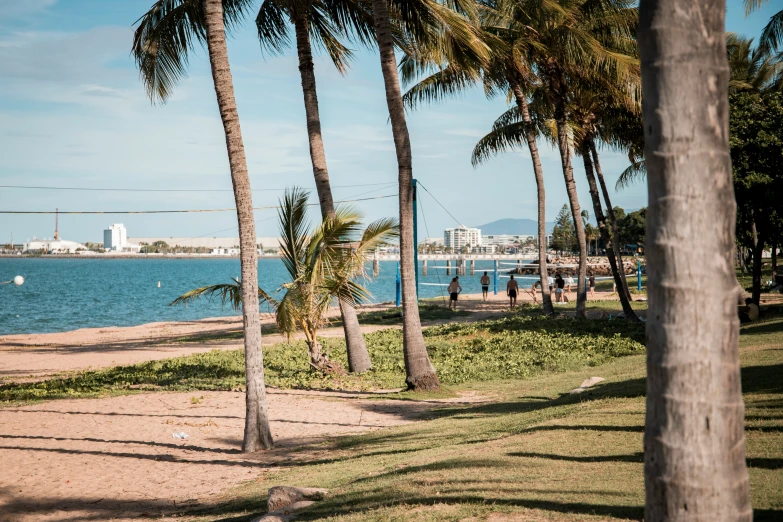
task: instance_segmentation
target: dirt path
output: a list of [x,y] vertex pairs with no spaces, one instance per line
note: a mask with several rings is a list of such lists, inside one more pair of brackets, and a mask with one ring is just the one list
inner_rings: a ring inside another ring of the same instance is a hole
[[[205,506],[215,501],[220,492],[249,480],[257,480],[262,490],[274,484],[274,469],[296,458],[291,449],[314,443],[326,436],[369,431],[412,422],[443,402],[474,402],[482,398],[475,396],[443,401],[374,401],[371,394],[269,390],[269,406],[272,430],[277,444],[276,450],[246,456],[240,452],[244,418],[244,394],[232,392],[163,393],[131,395],[101,399],[65,400],[0,410],[0,518],[1,522],[116,520],[135,520],[167,514],[186,506]],[[189,437],[183,441],[171,435],[184,431]]]

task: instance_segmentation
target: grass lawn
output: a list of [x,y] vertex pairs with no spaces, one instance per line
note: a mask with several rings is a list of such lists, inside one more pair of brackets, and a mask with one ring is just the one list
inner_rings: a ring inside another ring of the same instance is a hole
[[[489,399],[485,403],[450,405],[427,413],[426,419],[412,424],[303,446],[290,460],[261,471],[256,479],[226,493],[219,502],[179,513],[183,518],[200,521],[243,522],[264,512],[267,487],[282,485],[329,488],[327,499],[314,505],[297,520],[364,521],[458,521],[641,520],[644,500],[642,439],[644,422],[645,362],[642,325],[619,320],[582,320],[543,317],[527,307],[500,320],[449,324],[425,330],[430,354],[448,393],[475,392]],[[740,338],[743,386],[746,408],[746,444],[755,521],[783,519],[783,306],[768,308],[761,322],[743,327]],[[100,371],[39,383],[0,386],[0,399],[10,404],[20,401],[93,396],[149,390],[224,389],[242,385],[242,352],[212,352]],[[274,385],[330,387],[401,386],[403,379],[400,330],[386,330],[366,336],[377,369],[365,377],[321,381],[305,370],[303,345],[278,345],[266,350],[267,377]],[[568,392],[593,375],[607,380],[586,393],[573,395]],[[344,347],[336,340],[327,339],[336,360],[344,359]],[[388,394],[389,401],[427,398],[406,393]]]
[[[539,375],[523,380],[499,380],[458,385],[454,390],[475,391],[494,397],[492,403],[439,409],[431,420],[360,436],[338,438],[305,451],[290,464],[265,472],[259,480],[228,493],[223,502],[204,511],[188,514],[199,520],[238,521],[263,512],[266,488],[280,484],[329,488],[329,497],[301,516],[300,520],[365,521],[419,521],[640,520],[643,515],[643,501],[644,354],[611,359],[600,366]],[[766,321],[742,328],[741,342],[742,375],[746,409],[746,443],[753,504],[757,521],[783,520],[783,373],[783,316],[770,313]],[[586,394],[572,395],[566,393],[589,376],[603,376],[607,381]]]

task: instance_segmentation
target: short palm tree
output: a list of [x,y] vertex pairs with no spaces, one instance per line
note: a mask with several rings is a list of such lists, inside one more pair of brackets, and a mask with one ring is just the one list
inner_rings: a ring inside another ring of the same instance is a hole
[[[290,44],[289,26],[293,26],[303,93],[312,168],[322,216],[334,215],[335,210],[322,135],[313,58],[313,43],[327,53],[337,70],[343,73],[352,54],[343,42],[353,37],[366,45],[375,40],[371,14],[366,4],[355,0],[264,0],[257,15],[256,24],[262,48],[274,52],[281,52]],[[348,301],[340,301],[340,305],[348,355],[349,371],[360,373],[373,368],[355,311]]]
[[[354,306],[370,298],[369,291],[356,280],[366,276],[363,268],[373,252],[398,237],[398,226],[393,219],[377,220],[362,230],[361,215],[349,208],[337,208],[332,214],[325,216],[320,224],[311,230],[306,218],[308,194],[300,189],[286,191],[278,212],[281,238],[280,252],[290,280],[282,285],[283,296],[279,299],[259,288],[258,299],[271,305],[276,310],[276,322],[280,331],[290,336],[299,331],[303,332],[308,348],[311,367],[321,371],[340,371],[339,366],[329,359],[318,339],[318,331],[327,323],[327,312],[335,300]],[[202,298],[217,297],[237,309],[243,301],[242,284],[235,279],[232,283],[211,285],[195,289],[177,298],[171,305],[186,304]]]
[[153,101],[165,101],[175,83],[184,74],[188,51],[198,42],[207,46],[219,111],[223,123],[235,200],[240,241],[241,278],[245,283],[241,289],[245,301],[242,307],[246,373],[246,414],[242,451],[249,452],[271,448],[273,440],[270,430],[265,392],[259,309],[258,300],[253,298],[257,293],[258,275],[258,258],[252,194],[226,44],[226,29],[241,19],[244,10],[248,8],[251,0],[158,0],[137,22],[132,51],[148,94]]

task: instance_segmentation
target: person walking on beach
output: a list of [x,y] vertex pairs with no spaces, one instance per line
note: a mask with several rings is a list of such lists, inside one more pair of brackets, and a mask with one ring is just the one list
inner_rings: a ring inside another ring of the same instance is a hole
[[569,274],[566,279],[565,281],[566,285],[566,293],[569,297],[570,296],[572,287],[574,283],[573,277]]
[[554,279],[551,275],[548,275],[548,284],[550,293],[552,293],[554,289],[555,280]]
[[483,276],[481,277],[480,281],[482,288],[482,293],[483,299],[486,303],[488,296],[488,292],[490,281],[490,279],[486,271],[485,271]]
[[560,273],[557,273],[555,278],[556,290],[555,289],[556,297],[556,302],[563,302],[563,295],[565,284],[565,282]]
[[459,293],[461,293],[462,289],[458,281],[458,277],[453,277],[452,281],[448,287],[448,291],[450,295],[449,308],[456,311],[457,302]]
[[592,273],[589,275],[589,279],[588,281],[590,296],[593,297],[595,296],[595,287],[596,281],[595,277]]
[[510,308],[514,308],[516,304],[518,290],[519,290],[518,284],[513,275],[511,275],[508,283],[507,284],[507,294],[510,300]]

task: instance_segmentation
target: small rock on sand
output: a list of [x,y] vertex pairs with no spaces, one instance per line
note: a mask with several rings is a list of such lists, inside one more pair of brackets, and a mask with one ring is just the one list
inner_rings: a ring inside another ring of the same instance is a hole
[[315,501],[322,500],[325,496],[328,490],[321,488],[302,488],[286,486],[276,486],[269,489],[267,504],[267,511],[271,513],[287,507],[301,501]]
[[604,378],[600,377],[590,377],[592,378],[585,379],[578,388],[571,390],[570,393],[573,394],[580,393],[601,382],[605,380]]

